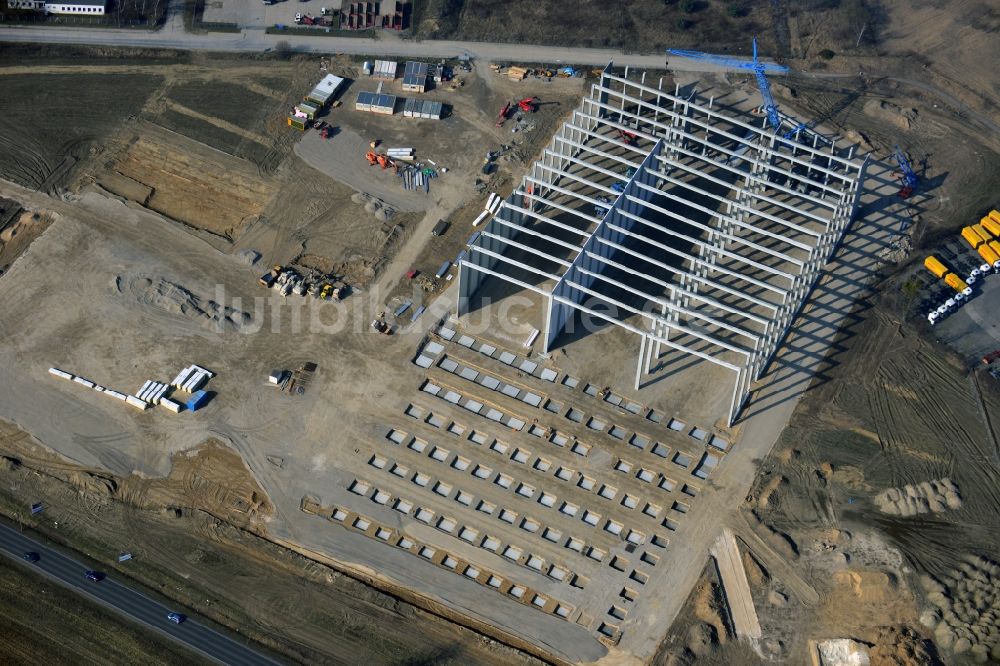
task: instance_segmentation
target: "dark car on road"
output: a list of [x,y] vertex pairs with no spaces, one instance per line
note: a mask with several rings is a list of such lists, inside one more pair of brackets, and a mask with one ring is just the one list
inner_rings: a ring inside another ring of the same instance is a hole
[[40,555],[36,552],[31,551],[29,552],[25,552],[22,556],[23,559],[29,562],[36,563],[40,560]]
[[105,574],[101,572],[89,570],[85,572],[85,579],[95,582],[99,582],[105,578]]

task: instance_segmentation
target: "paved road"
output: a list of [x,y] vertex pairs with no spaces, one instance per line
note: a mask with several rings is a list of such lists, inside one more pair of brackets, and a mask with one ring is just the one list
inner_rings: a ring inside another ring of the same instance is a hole
[[[427,41],[404,40],[390,34],[377,39],[334,37],[318,37],[284,34],[266,34],[262,28],[248,28],[239,33],[190,33],[184,31],[179,15],[174,15],[160,30],[83,28],[62,28],[17,26],[0,28],[0,41],[169,48],[175,49],[238,52],[259,52],[275,48],[279,42],[285,42],[298,52],[330,53],[423,58],[452,58],[465,54],[484,61],[505,62],[569,63],[587,65],[604,65],[613,59],[616,65],[663,69],[667,63],[665,54],[641,55],[625,54],[616,50],[431,40]],[[704,63],[678,59],[677,66],[684,69],[708,70]]]
[[[0,524],[0,552],[28,566],[34,567],[41,574],[98,602],[214,661],[225,664],[243,666],[267,665],[272,666],[278,663],[192,619],[176,625],[167,620],[166,615],[171,609],[120,582],[112,574],[97,584],[84,578],[87,566],[57,551],[51,549],[10,527]],[[32,565],[21,558],[26,551],[33,551],[40,554],[40,561]]]

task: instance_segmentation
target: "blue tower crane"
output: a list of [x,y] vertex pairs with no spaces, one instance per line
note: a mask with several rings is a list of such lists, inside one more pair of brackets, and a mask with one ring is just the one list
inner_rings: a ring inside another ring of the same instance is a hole
[[898,164],[900,171],[900,179],[902,183],[902,187],[899,193],[900,197],[905,199],[911,195],[918,184],[919,180],[902,150],[897,145],[895,148],[895,158]]
[[776,104],[771,93],[766,74],[783,74],[789,71],[787,67],[777,64],[762,62],[758,59],[758,50],[755,36],[753,42],[753,59],[749,61],[745,59],[733,58],[693,51],[673,49],[666,49],[671,55],[703,61],[733,69],[748,70],[754,72],[764,103],[764,108],[770,125],[776,130],[780,128],[781,123]]

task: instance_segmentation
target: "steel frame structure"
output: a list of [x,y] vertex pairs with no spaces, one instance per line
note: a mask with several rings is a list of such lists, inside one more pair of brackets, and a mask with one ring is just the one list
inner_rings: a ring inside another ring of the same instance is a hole
[[544,296],[547,312],[542,341],[547,353],[574,313],[582,313],[637,333],[641,337],[635,380],[637,390],[664,348],[717,364],[736,374],[728,419],[732,425],[748,400],[752,383],[763,376],[806,298],[853,217],[868,160],[858,161],[835,141],[810,133],[812,145],[784,138],[760,119],[714,108],[714,101],[663,91],[661,79],[655,87],[613,70],[610,64],[523,179],[481,231],[471,237],[459,271],[459,314],[467,313],[482,282],[492,276]]

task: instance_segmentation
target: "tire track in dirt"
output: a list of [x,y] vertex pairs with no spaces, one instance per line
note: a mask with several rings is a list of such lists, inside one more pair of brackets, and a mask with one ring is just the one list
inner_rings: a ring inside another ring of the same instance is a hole
[[270,147],[271,142],[268,138],[250,131],[221,119],[201,113],[166,98],[163,103],[167,109],[171,110],[202,121],[251,141],[255,142],[266,148]]

